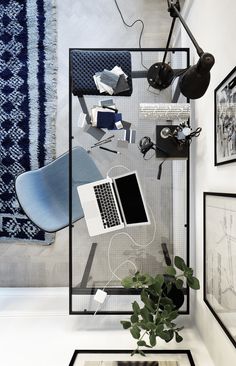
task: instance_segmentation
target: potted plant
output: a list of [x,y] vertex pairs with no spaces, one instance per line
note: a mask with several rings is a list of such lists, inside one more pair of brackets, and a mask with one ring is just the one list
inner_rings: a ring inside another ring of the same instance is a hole
[[174,337],[177,342],[181,342],[183,339],[179,333],[184,327],[176,325],[175,320],[179,314],[178,309],[182,306],[184,299],[183,287],[187,283],[190,288],[197,290],[201,287],[197,278],[193,276],[193,269],[187,266],[181,257],[176,256],[174,259],[174,265],[170,265],[166,267],[163,275],[159,274],[154,277],[147,274],[143,274],[136,272],[134,276],[128,276],[122,280],[123,287],[130,288],[141,289],[140,298],[142,305],[135,301],[132,304],[133,313],[129,320],[120,321],[124,329],[129,329],[133,338],[137,340],[137,348],[133,351],[131,355],[138,353],[145,356],[144,351],[139,347],[146,347],[151,348],[155,346],[158,336],[167,342],[171,341]]

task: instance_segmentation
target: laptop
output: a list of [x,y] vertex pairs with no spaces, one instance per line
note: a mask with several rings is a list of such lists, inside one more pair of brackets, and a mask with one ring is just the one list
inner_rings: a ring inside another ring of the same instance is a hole
[[77,188],[89,234],[91,236],[103,234],[127,227],[150,224],[150,220],[144,200],[136,170],[116,177],[103,179],[98,181],[78,186]]

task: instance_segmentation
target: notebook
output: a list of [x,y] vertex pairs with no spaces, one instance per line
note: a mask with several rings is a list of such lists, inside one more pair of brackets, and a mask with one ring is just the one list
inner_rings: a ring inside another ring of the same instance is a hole
[[135,171],[112,178],[108,178],[83,185],[77,186],[78,193],[88,229],[89,235],[93,236],[106,233],[127,227],[150,224],[150,220],[136,171]]

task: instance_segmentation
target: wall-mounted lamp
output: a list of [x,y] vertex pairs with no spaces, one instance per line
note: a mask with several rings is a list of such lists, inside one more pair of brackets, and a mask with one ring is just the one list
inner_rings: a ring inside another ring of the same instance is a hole
[[[180,5],[178,0],[175,3],[171,0],[167,0],[168,4],[168,10],[172,19],[173,17],[165,51],[162,62],[158,62],[154,64],[149,68],[147,76],[148,82],[153,88],[161,90],[166,89],[173,81],[177,77],[179,77],[179,85],[181,93],[186,97],[190,99],[197,99],[203,96],[207,89],[210,81],[210,70],[215,63],[214,56],[209,53],[205,53],[199,45],[193,36],[185,21],[180,13]],[[197,64],[183,70],[173,70],[170,65],[165,62],[176,19],[177,17],[180,20],[195,47],[199,57]]]

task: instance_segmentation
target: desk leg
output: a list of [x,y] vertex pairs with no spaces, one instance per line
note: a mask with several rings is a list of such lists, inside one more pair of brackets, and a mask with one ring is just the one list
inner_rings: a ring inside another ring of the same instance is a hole
[[97,247],[97,243],[92,243],[92,244],[88,258],[83,275],[81,282],[79,285],[80,288],[86,288],[88,283],[90,272],[92,267],[93,259],[94,261],[95,252]]
[[83,113],[86,114],[86,120],[87,124],[90,124],[91,121],[89,113],[84,97],[78,97],[81,108]]
[[166,243],[163,243],[161,244],[162,248],[164,257],[166,265],[168,266],[171,265],[171,260],[167,247]]

